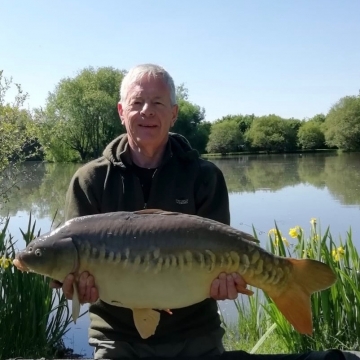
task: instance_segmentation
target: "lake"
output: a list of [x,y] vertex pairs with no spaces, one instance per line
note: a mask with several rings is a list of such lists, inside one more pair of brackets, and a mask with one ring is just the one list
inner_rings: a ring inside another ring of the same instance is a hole
[[[316,218],[323,234],[328,226],[335,239],[345,238],[347,231],[351,228],[355,245],[360,249],[360,153],[346,153],[340,154],[329,152],[311,154],[249,155],[226,157],[211,160],[223,171],[228,186],[231,212],[231,225],[241,230],[252,233],[252,226],[255,227],[262,245],[265,246],[268,240],[268,232],[276,223],[282,233],[291,244],[289,229],[298,225],[309,233],[311,219]],[[58,164],[28,163],[23,166],[18,180],[19,189],[13,192],[9,203],[0,205],[0,216],[12,215],[9,230],[16,240],[21,238],[19,228],[25,229],[27,224],[30,212],[36,221],[36,228],[46,233],[51,227],[51,223],[56,213],[54,224],[57,225],[63,221],[63,205],[65,193],[71,177],[80,164]],[[90,357],[92,348],[88,346],[87,335],[88,319],[86,314],[72,327],[66,338],[66,345],[72,347],[76,353],[81,353]],[[227,322],[236,319],[235,307],[231,301],[218,302]],[[24,244],[19,241],[17,247],[21,248]],[[81,310],[87,310],[84,305]]]

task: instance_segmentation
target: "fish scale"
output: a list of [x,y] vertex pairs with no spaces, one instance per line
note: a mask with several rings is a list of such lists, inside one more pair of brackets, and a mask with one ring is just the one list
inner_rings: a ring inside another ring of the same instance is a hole
[[[85,216],[68,221],[60,228],[31,242],[25,249],[17,254],[14,264],[21,270],[34,272],[45,275],[62,282],[69,273],[74,273],[76,280],[83,271],[87,271],[94,276],[100,299],[109,304],[132,309],[135,325],[142,337],[146,338],[154,334],[160,319],[159,310],[176,309],[192,305],[210,297],[211,284],[222,273],[238,272],[248,284],[263,290],[274,302],[289,322],[301,333],[311,334],[312,328],[310,297],[312,293],[326,289],[334,283],[336,278],[329,266],[319,261],[308,259],[294,259],[277,256],[260,247],[257,238],[224,224],[197,216],[151,209],[133,212],[118,212]],[[78,315],[77,279],[74,284],[73,317],[75,322]]]

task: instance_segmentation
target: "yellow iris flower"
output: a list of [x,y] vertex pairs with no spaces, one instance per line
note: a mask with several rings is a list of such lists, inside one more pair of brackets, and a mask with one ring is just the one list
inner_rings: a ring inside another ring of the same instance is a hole
[[9,258],[7,258],[3,256],[0,259],[0,267],[4,268],[5,269],[9,267],[12,263],[12,260]]
[[336,249],[332,250],[332,255],[334,259],[334,261],[340,261],[340,259],[344,257],[345,251],[343,247],[341,246]]
[[[289,247],[290,245],[288,241],[285,237],[281,237],[282,241],[285,245],[285,246]],[[274,241],[274,245],[277,246],[279,245],[279,238],[276,234]]]
[[289,233],[289,235],[293,238],[297,238],[300,234],[300,228],[301,230],[300,226],[295,226],[294,228],[290,228]]

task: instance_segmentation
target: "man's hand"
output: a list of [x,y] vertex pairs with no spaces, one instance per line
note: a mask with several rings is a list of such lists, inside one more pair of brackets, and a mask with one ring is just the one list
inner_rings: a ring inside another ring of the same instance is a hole
[[[85,271],[80,275],[78,287],[79,296],[79,300],[81,304],[88,303],[92,303],[98,300],[99,295],[98,291],[95,285],[94,277]],[[56,281],[52,281],[49,287],[57,289],[62,288],[64,295],[67,299],[71,300],[73,296],[73,289],[74,275],[70,273],[65,279],[64,283],[62,284]]]
[[210,291],[210,296],[216,300],[235,300],[238,296],[239,292],[246,295],[253,295],[253,292],[246,288],[247,284],[241,276],[237,273],[226,275],[225,273],[221,273],[218,279],[215,279],[212,283]]

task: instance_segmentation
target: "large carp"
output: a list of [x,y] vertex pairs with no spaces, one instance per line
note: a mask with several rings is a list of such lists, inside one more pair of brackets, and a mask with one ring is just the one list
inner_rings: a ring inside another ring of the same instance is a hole
[[[261,289],[271,298],[288,321],[301,333],[312,334],[311,294],[329,287],[335,282],[336,278],[330,267],[321,262],[309,259],[296,259],[276,256],[259,247],[258,240],[248,234],[218,222],[198,216],[157,210],[142,210],[133,212],[117,212],[79,217],[68,221],[60,227],[31,241],[25,249],[17,253],[14,265],[22,271],[30,271],[47,276],[62,282],[69,273],[74,273],[76,280],[81,272],[87,271],[94,276],[101,300],[109,304],[132,309],[135,325],[141,337],[146,338],[154,334],[160,318],[159,310],[175,309],[188,306],[208,298],[212,281],[218,277],[221,272],[231,273],[238,272],[248,284]],[[76,322],[80,309],[76,281],[75,280],[72,316]]]

